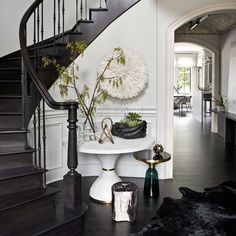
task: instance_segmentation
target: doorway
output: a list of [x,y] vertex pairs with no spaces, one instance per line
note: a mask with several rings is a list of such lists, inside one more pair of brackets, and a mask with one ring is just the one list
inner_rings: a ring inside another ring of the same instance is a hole
[[212,64],[216,62],[213,59],[215,54],[208,49],[199,45],[193,43],[183,42],[175,43],[174,54],[174,115],[182,117],[191,114],[193,118],[202,123],[211,120],[212,94]]
[[[212,4],[209,6],[204,6],[187,13],[186,15],[182,16],[171,25],[168,29],[168,41],[167,39],[168,45],[167,55],[166,88],[167,100],[166,107],[166,115],[165,113],[166,121],[166,131],[169,135],[166,138],[166,143],[171,152],[173,153],[173,97],[174,73],[174,51],[175,35],[175,31],[181,26],[187,23],[196,18],[201,17],[208,14],[220,12],[226,12],[236,10],[236,3],[229,2],[229,3]],[[217,69],[216,65],[212,70],[213,78],[212,91],[212,96],[216,96],[219,92],[220,87],[219,78],[219,66]],[[214,114],[212,114],[211,124],[212,122],[211,131],[213,132],[217,132],[217,118]],[[219,54],[220,56],[219,50],[215,50],[215,48],[211,48],[212,44],[207,46],[214,52],[215,65],[219,64]],[[169,165],[166,170],[166,176],[173,176],[173,166]]]

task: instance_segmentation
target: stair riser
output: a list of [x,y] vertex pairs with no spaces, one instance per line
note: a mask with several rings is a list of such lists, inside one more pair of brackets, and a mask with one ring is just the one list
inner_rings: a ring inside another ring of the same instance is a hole
[[6,147],[17,146],[25,145],[25,133],[14,133],[10,134],[0,134],[0,142],[2,147]]
[[42,55],[49,55],[62,56],[67,52],[69,51],[64,47],[66,46],[57,46],[53,47],[53,46],[51,47],[47,47],[40,50],[42,51],[40,51]]
[[53,212],[55,215],[55,195],[48,195],[50,196],[46,196],[41,199],[35,200],[24,205],[16,207],[12,209],[6,211],[0,212],[1,224],[0,229],[2,234],[0,235],[30,235],[25,233],[26,230],[27,232],[27,228],[32,227],[33,224],[44,224],[46,223],[41,220],[47,218],[42,216],[47,216],[48,220],[50,220],[50,215],[52,220],[53,216]]
[[21,71],[19,70],[11,70],[13,71],[9,70],[3,71],[0,70],[0,79],[9,80],[7,79],[12,80],[17,80],[21,78]]
[[36,236],[50,236],[55,235],[60,236],[69,235],[73,236],[77,235],[81,232],[83,231],[84,227],[84,216],[81,216],[75,220],[65,223],[62,225],[58,226],[58,227],[51,230],[49,230],[46,232],[41,233]]
[[0,171],[6,169],[16,168],[27,167],[32,167],[33,165],[32,153],[20,153],[20,154],[2,155],[0,155]]
[[[9,60],[8,62],[0,64],[0,68],[4,68],[15,67],[21,67],[21,61],[19,60]],[[31,56],[30,60],[31,59],[32,64],[34,64],[34,60]],[[41,58],[41,56],[39,60],[40,62]]]
[[65,38],[62,37],[57,39],[56,41],[57,43],[72,42],[78,41],[80,37],[80,35],[76,34],[68,34],[63,37]]
[[0,112],[19,112],[21,111],[22,103],[22,99],[20,98],[1,98],[0,96]]
[[30,189],[39,188],[41,187],[43,183],[42,180],[42,173],[36,173],[38,174],[23,176],[19,176],[19,177],[2,180],[0,182],[0,190],[1,188],[0,196],[4,196],[3,195],[15,193],[28,190]]
[[21,84],[20,82],[12,83],[5,82],[1,82],[0,85],[0,95],[21,95]]
[[0,115],[0,128],[21,128],[22,126],[22,116],[20,115]]
[[[12,62],[10,59],[10,61],[4,64],[0,65],[0,68],[18,67],[21,67],[21,61],[16,60],[12,60]],[[30,58],[32,64],[36,63],[34,62],[37,61],[37,64],[38,62],[41,67],[42,64],[41,63],[43,55],[39,56],[39,59],[35,60],[34,59],[34,55],[35,57],[34,53],[30,53],[31,57]],[[53,54],[53,56],[60,56],[58,53],[58,55]],[[47,55],[51,55],[49,54],[44,54]]]
[[13,67],[20,67],[21,65],[21,60],[19,59],[15,59],[17,60],[7,60],[0,63],[0,68]]

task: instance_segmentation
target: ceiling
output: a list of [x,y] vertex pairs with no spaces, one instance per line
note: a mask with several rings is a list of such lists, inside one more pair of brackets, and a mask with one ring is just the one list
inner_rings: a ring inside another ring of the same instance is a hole
[[[231,12],[229,13],[220,13],[214,14],[204,15],[200,17],[193,19],[189,22],[183,25],[175,31],[176,35],[193,35],[191,34],[198,35],[221,34],[234,28],[236,28],[236,12]],[[191,26],[193,26],[196,22],[197,26],[191,30]]]
[[175,43],[174,48],[175,53],[201,53],[203,52],[203,48],[202,47],[195,44],[182,42],[177,42],[179,43]]

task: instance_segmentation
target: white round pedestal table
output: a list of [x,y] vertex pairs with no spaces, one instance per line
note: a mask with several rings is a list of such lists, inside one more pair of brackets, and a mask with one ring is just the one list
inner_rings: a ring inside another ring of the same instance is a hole
[[78,150],[80,153],[95,154],[101,162],[102,168],[101,174],[99,176],[95,181],[91,187],[89,192],[89,196],[96,201],[103,203],[112,203],[112,196],[111,189],[112,185],[118,182],[122,181],[116,173],[115,168],[116,162],[122,153],[123,154],[137,152],[143,150],[149,149],[153,146],[154,142],[154,138],[148,135],[144,138],[132,139],[124,139],[116,137],[113,137],[114,141],[114,144],[108,141],[102,144],[101,144],[96,141],[92,141],[83,143],[78,145]]

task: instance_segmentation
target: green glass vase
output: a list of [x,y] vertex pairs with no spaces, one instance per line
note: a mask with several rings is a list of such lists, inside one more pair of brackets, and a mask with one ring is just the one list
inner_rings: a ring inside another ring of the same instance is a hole
[[144,195],[145,197],[158,198],[159,196],[159,189],[158,174],[157,169],[156,171],[155,167],[149,167],[147,171],[146,171],[144,187]]

